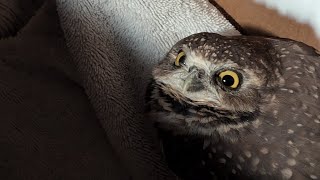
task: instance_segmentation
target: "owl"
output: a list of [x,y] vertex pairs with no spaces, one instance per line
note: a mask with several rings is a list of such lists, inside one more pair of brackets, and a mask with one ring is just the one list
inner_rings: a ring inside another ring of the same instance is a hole
[[318,51],[302,43],[287,39],[265,37],[243,36],[223,36],[213,33],[198,33],[185,38],[175,44],[165,57],[152,71],[153,79],[148,92],[147,113],[148,119],[154,122],[157,129],[163,152],[170,168],[183,179],[193,179],[197,180],[208,179],[284,179],[300,180],[309,179],[320,179],[320,86],[320,57]]

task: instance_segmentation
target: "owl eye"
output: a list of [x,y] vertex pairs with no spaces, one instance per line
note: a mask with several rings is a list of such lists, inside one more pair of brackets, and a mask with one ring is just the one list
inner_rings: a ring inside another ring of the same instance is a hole
[[177,56],[174,64],[176,64],[174,65],[178,67],[181,66],[183,63],[185,66],[185,61],[186,57],[185,53],[182,51],[180,51]]
[[223,85],[232,89],[236,89],[239,85],[240,84],[240,80],[238,74],[236,72],[229,70],[225,70],[227,71],[224,71],[219,74],[219,78],[221,82]]

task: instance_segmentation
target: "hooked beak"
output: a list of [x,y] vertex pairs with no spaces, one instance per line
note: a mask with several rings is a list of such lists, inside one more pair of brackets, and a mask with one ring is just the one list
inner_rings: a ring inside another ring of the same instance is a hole
[[199,91],[204,89],[204,86],[198,73],[199,73],[199,71],[197,67],[193,66],[194,67],[189,68],[189,73],[185,79],[182,87],[183,92],[189,91],[190,92],[194,92]]
[[182,87],[184,93],[188,88],[192,82],[193,79],[196,73],[195,71],[191,72],[184,80],[183,86]]

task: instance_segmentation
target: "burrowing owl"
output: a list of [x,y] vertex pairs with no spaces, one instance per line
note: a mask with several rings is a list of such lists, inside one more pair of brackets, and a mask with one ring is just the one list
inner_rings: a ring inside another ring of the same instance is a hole
[[320,123],[320,57],[316,50],[302,43],[286,39],[240,36],[227,37],[212,33],[199,33],[187,37],[176,44],[167,55],[154,69],[149,101],[149,119],[157,121],[164,152],[170,166],[177,174],[185,179],[306,179],[320,179],[320,135],[319,131]]

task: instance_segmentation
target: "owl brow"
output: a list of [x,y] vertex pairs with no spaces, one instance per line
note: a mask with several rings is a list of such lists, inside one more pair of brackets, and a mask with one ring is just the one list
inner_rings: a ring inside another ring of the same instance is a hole
[[206,60],[205,63],[208,68],[210,64],[209,65],[210,62]]

